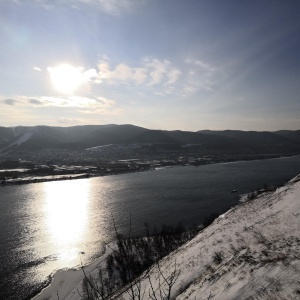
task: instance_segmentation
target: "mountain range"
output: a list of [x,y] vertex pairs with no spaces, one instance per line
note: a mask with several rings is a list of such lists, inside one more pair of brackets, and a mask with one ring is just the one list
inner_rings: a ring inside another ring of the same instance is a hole
[[0,153],[12,153],[18,151],[33,151],[47,149],[59,149],[82,150],[87,148],[101,146],[111,144],[149,144],[172,145],[185,145],[199,147],[204,149],[249,151],[256,152],[266,152],[270,153],[277,152],[281,152],[300,153],[300,130],[292,131],[288,130],[284,130],[273,132],[265,132],[231,130],[219,131],[203,130],[195,132],[175,130],[174,131],[158,130],[153,130],[127,124],[125,125],[112,125],[92,125],[65,127],[37,126],[28,127],[24,126],[12,127],[0,127]]

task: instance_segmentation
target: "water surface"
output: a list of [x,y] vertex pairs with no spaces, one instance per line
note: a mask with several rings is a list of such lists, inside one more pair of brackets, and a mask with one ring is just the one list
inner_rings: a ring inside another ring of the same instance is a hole
[[[79,267],[79,252],[85,252],[84,263],[90,262],[101,254],[103,241],[110,241],[113,237],[112,217],[121,231],[127,231],[131,214],[133,231],[141,234],[145,221],[158,227],[163,224],[175,224],[180,221],[186,224],[201,224],[204,217],[213,212],[221,212],[238,203],[239,195],[261,187],[265,184],[281,184],[300,173],[300,157],[209,165],[196,167],[192,166],[171,168],[154,171],[66,181],[59,181],[0,187],[0,227],[0,299],[26,299],[40,287],[54,271],[63,268]],[[238,189],[238,193],[230,193],[234,189]]]

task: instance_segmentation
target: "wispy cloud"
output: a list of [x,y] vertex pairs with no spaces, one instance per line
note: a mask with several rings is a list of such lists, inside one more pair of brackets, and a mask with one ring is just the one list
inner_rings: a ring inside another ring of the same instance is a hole
[[192,95],[200,92],[209,93],[214,92],[218,85],[223,75],[222,70],[207,62],[199,59],[185,59],[184,61],[187,67],[187,73],[186,71],[185,81],[183,82],[183,86],[181,95],[184,96]]
[[53,125],[64,126],[84,125],[88,124],[92,125],[96,125],[105,124],[108,122],[106,120],[97,116],[93,118],[92,119],[90,115],[86,115],[81,118],[77,118],[61,117],[55,120]]
[[16,105],[20,102],[18,100],[10,98],[6,98],[8,99],[3,99],[2,102],[7,105],[12,106]]
[[49,97],[47,96],[37,97],[15,96],[17,97],[7,99],[2,97],[0,99],[0,103],[12,106],[31,107],[50,107],[71,108],[75,108],[79,112],[85,113],[102,114],[118,114],[122,112],[117,106],[115,101],[113,100],[102,97],[94,97],[96,98],[74,96],[66,97]]
[[85,3],[99,7],[101,9],[106,12],[110,14],[118,15],[122,12],[131,10],[134,6],[142,2],[139,0],[90,0],[78,0],[78,2]]
[[105,84],[118,86],[122,84],[138,92],[141,87],[145,91],[150,92],[156,95],[164,96],[169,95],[176,95],[186,97],[193,95],[199,92],[210,93],[214,91],[217,87],[222,74],[221,70],[210,64],[202,60],[196,60],[186,59],[183,65],[181,62],[181,68],[173,64],[170,60],[147,57],[140,60],[138,65],[132,66],[124,63],[114,64],[109,58],[105,57],[98,63],[98,75],[94,78],[94,82],[101,84]]
[[30,104],[37,106],[45,104],[44,103],[41,99],[35,98],[29,98],[27,99],[29,103]]
[[113,67],[108,59],[101,60],[98,65],[99,72],[96,81],[100,83],[105,82],[112,84],[119,83],[132,83],[138,85],[144,85],[149,87],[157,85],[163,84],[167,85],[176,83],[179,78],[182,72],[174,66],[173,66],[171,62],[167,60],[161,60],[153,58],[146,58],[141,61],[139,66],[134,67],[121,63]]
[[175,69],[171,70],[168,74],[168,79],[169,79],[166,83],[167,85],[176,83],[179,78],[179,76],[180,76],[182,72],[177,69]]
[[62,117],[58,119],[57,122],[58,124],[62,125],[66,125],[81,124],[85,124],[83,123],[82,123],[81,119],[70,118]]
[[167,73],[167,69],[168,70],[170,66],[170,62],[167,60],[161,61],[157,59],[152,59],[146,58],[145,60],[145,64],[147,68],[149,71],[149,75],[151,79],[149,83],[150,86],[158,84],[162,82],[165,78],[164,78]]
[[210,65],[205,63],[202,61],[197,60],[193,63],[201,68],[206,71],[210,72],[214,72],[215,70],[215,68]]
[[41,72],[43,70],[41,68],[37,67],[33,67],[33,70]]
[[193,65],[199,68],[205,72],[209,72],[211,73],[216,71],[216,68],[213,66],[203,61],[199,60],[186,59],[185,62],[186,63],[192,65]]
[[51,1],[47,0],[33,0],[29,1],[15,0],[1,0],[4,2],[10,2],[15,3],[20,5],[25,4],[31,2],[31,5],[34,4],[42,7],[46,9],[52,9],[59,6],[66,6],[75,9],[79,9],[82,7],[92,7],[93,9],[97,9],[109,14],[114,15],[119,15],[125,12],[131,11],[135,6],[139,5],[144,1],[140,0],[55,0]]
[[99,72],[96,80],[97,82],[101,82],[105,81],[109,83],[122,82],[132,82],[136,84],[141,84],[146,80],[148,76],[147,71],[145,68],[135,67],[131,67],[123,63],[119,64],[113,68],[111,66],[108,60],[102,60],[98,65]]

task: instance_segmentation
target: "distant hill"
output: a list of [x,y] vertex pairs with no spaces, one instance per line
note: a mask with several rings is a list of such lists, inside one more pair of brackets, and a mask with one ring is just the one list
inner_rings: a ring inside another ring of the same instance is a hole
[[31,127],[21,126],[10,128],[4,127],[0,127],[0,153],[12,153],[16,151],[35,151],[45,149],[82,149],[112,144],[157,144],[186,145],[198,147],[200,149],[208,149],[216,151],[230,150],[234,151],[263,152],[300,152],[300,130],[296,131],[291,131],[285,130],[274,132],[264,132],[228,130],[222,131],[212,131],[206,130],[195,132],[183,131],[177,130],[173,131],[157,130],[152,130],[128,124],[124,125],[119,125],[111,124],[109,125],[92,125],[65,127],[35,126]]
[[287,138],[287,139],[295,141],[297,143],[299,143],[300,139],[300,130],[294,131],[284,130],[280,130],[282,131],[277,131],[276,134],[283,137]]
[[[300,145],[300,131],[289,131],[267,132],[245,131],[232,130],[218,131],[202,130],[204,131],[198,131],[198,133],[203,133],[208,135],[221,136],[229,138],[234,139],[238,144],[243,145],[248,148],[251,148],[255,150],[267,151],[271,149],[275,149],[280,151],[293,150],[299,149]],[[297,140],[297,135],[299,137]]]

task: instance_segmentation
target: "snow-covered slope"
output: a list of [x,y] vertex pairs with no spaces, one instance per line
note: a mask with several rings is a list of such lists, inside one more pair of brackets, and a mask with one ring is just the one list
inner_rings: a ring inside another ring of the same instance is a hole
[[[157,266],[152,268],[148,274],[141,279],[141,289],[145,299],[161,299],[158,291],[166,291],[164,276],[168,281],[170,277],[176,271],[175,281],[170,294],[175,299],[191,299],[195,300],[210,299],[300,299],[300,174],[284,186],[271,193],[262,194],[257,198],[236,206],[220,217],[210,226],[201,232],[193,239],[162,260],[159,264],[160,273]],[[52,285],[48,294],[40,295],[35,299],[45,299],[51,291],[55,291],[49,299],[55,299],[57,289],[60,294],[60,299],[81,299],[76,289],[81,290],[80,282],[68,289],[64,284],[67,278],[56,281],[57,286]],[[130,295],[125,291],[116,295],[113,299],[130,299]],[[157,298],[153,298],[153,292],[156,292]]]
[[[161,275],[154,269],[150,276],[153,287],[158,290],[159,278],[162,282],[162,275],[169,276],[176,267],[179,273],[178,277],[172,289],[172,295],[179,299],[218,299],[222,300],[229,299],[300,299],[300,180],[300,175],[285,186],[272,193],[262,195],[256,199],[235,207],[223,215],[191,241],[167,257],[160,263]],[[150,288],[149,279],[144,279],[142,288],[147,290],[145,295],[149,295]],[[123,299],[130,299],[125,292]]]
[[1,149],[1,147],[0,146],[0,151],[4,153],[7,151],[9,151],[15,147],[19,146],[27,141],[32,137],[33,133],[33,132],[28,131],[30,132],[26,132],[20,135],[15,137],[14,141],[13,141],[7,146]]
[[30,139],[33,133],[34,132],[25,132],[24,134],[18,137],[16,141],[15,141],[11,144],[8,146],[11,147],[14,145],[18,145],[18,146],[23,143]]

